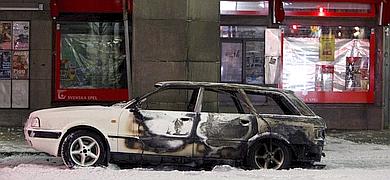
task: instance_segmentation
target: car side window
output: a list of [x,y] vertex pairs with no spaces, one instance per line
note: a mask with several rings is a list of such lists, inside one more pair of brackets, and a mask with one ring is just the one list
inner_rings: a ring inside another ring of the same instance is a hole
[[248,113],[250,112],[246,105],[243,102],[236,92],[228,91],[217,90],[209,89],[205,89],[203,95],[202,108],[201,112],[222,113],[242,113],[240,114]]
[[275,93],[267,92],[256,92],[246,91],[246,93],[249,99],[256,110],[258,114],[270,114],[291,115],[299,115],[299,113],[289,101],[283,95]]
[[139,109],[150,110],[156,110],[179,111],[184,111],[193,112],[195,107],[196,101],[197,99],[198,89],[184,89],[177,88],[173,89],[163,89],[156,92],[150,95],[145,98],[141,99],[138,105]]

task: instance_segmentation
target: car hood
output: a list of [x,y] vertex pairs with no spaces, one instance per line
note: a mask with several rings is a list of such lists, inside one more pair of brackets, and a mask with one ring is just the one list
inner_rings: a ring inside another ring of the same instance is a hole
[[120,107],[90,106],[69,106],[71,107],[52,108],[35,111],[30,114],[30,119],[33,117],[38,117],[40,120],[41,128],[50,129],[56,129],[61,128],[69,124],[75,123],[84,124],[96,124],[96,123],[104,125],[105,123],[109,123],[110,119],[118,119],[122,110]]
[[118,109],[120,107],[116,107],[98,106],[71,106],[67,107],[53,108],[39,110],[32,113],[34,115],[40,115],[50,113],[65,113],[81,111],[98,111],[96,112],[103,111],[110,111],[114,109]]

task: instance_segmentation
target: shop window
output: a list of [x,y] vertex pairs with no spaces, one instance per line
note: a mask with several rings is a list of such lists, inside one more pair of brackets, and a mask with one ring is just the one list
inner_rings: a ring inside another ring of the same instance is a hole
[[29,55],[30,45],[30,22],[26,21],[0,21],[0,108],[29,108]]
[[79,22],[77,23],[61,23],[61,65],[60,74],[61,76],[60,87],[65,89],[72,88],[88,89],[111,88],[126,88],[125,58],[124,49],[123,26],[118,22]]
[[373,91],[373,63],[374,65],[373,57],[374,35],[369,27],[349,27],[301,26],[293,25],[284,28],[283,51],[283,63],[282,88],[292,90],[299,94],[306,102],[345,103],[366,103],[372,101]]
[[283,2],[283,7],[285,12],[287,16],[312,16],[335,17],[339,16],[344,17],[375,17],[375,8],[374,4],[367,3],[353,2],[328,2],[324,1],[314,2],[310,1],[306,2],[302,1],[293,2],[292,0],[288,2]]
[[268,1],[220,1],[220,14],[223,15],[268,15]]
[[127,81],[124,39],[124,28],[122,22],[118,22],[96,21],[92,22],[80,21],[76,22],[72,21],[64,21],[59,23],[57,34],[57,52],[61,55],[57,57],[56,77],[56,100],[65,101],[114,101],[127,99]]
[[247,83],[248,84],[264,84],[264,51],[265,47],[264,40],[264,36],[265,28],[257,26],[221,26],[221,42],[221,81],[224,82]]

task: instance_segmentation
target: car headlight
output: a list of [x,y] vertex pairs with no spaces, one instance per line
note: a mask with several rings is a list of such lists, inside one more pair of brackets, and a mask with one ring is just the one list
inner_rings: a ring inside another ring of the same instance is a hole
[[33,117],[30,123],[30,126],[33,127],[40,127],[40,119],[37,117]]

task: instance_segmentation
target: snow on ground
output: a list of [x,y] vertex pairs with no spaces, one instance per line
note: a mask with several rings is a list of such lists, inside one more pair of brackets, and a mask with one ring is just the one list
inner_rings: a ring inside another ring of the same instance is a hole
[[99,167],[95,168],[79,168],[71,170],[66,168],[62,163],[60,158],[49,157],[43,154],[28,155],[22,154],[0,158],[0,180],[8,180],[37,179],[41,180],[64,179],[92,179],[96,180],[125,179],[140,179],[144,180],[155,179],[169,180],[174,179],[184,179],[188,180],[207,179],[219,180],[228,179],[238,179],[242,180],[249,179],[271,179],[275,180],[284,179],[298,179],[302,180],[321,179],[365,179],[386,180],[390,179],[390,146],[385,145],[367,144],[359,144],[344,140],[330,137],[325,148],[325,152],[327,156],[323,159],[322,163],[327,165],[325,169],[321,170],[303,169],[296,169],[276,171],[277,170],[256,170],[248,171],[228,166],[217,166],[211,171],[194,171],[156,170],[143,168],[137,169],[120,169],[114,165],[104,168]]

